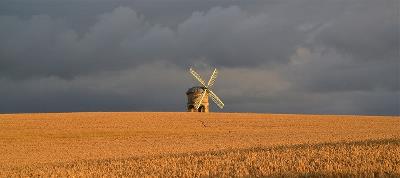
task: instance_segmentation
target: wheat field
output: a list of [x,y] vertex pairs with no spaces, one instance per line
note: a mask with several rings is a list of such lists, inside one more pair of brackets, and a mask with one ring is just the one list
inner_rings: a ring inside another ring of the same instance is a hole
[[32,114],[0,114],[0,177],[108,177],[112,176],[125,177],[141,177],[145,176],[158,177],[198,177],[209,176],[213,177],[310,176],[358,176],[365,177],[400,176],[400,117],[396,116],[293,115],[287,114],[216,113],[154,113],[114,112],[96,112],[94,113],[54,113]]

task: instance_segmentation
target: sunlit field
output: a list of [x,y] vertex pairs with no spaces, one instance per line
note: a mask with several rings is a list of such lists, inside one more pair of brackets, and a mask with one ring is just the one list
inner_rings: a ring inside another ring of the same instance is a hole
[[229,113],[99,113],[57,113],[35,114],[0,114],[0,177],[39,176],[128,176],[141,177],[146,175],[155,176],[188,176],[192,177],[211,176],[223,177],[240,176],[353,176],[371,177],[382,176],[400,176],[400,117],[382,116],[299,115]]

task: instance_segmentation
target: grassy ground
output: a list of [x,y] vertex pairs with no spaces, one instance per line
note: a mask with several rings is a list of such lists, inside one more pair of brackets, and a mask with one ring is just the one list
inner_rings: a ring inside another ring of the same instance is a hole
[[189,113],[55,113],[53,114],[0,114],[0,173],[0,177],[19,176],[109,176],[113,175],[142,177],[143,175],[164,176],[215,176],[219,177],[232,176],[344,176],[350,175],[363,176],[400,176],[400,117],[358,116],[285,115],[263,114],[237,114],[215,113],[205,114]]
[[218,177],[224,177],[249,176],[253,177],[270,176],[284,176],[282,177],[294,176],[329,177],[334,176],[391,177],[400,177],[400,140],[392,139],[390,140],[377,140],[357,142],[347,142],[311,145],[306,144],[300,145],[266,148],[258,148],[215,151],[183,154],[178,154],[148,157],[137,157],[121,159],[111,159],[91,160],[61,163],[52,163],[16,168],[0,173],[0,176],[8,177],[12,176],[33,177],[67,177],[81,176],[85,177],[92,176],[110,177],[115,175],[125,177],[141,177],[145,176],[166,177],[201,177],[205,176]]

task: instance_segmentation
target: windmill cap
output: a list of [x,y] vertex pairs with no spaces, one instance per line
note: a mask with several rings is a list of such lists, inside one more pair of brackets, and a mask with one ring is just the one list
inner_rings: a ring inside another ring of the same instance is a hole
[[186,93],[186,94],[195,93],[202,93],[204,91],[204,87],[196,86],[195,87],[189,88],[187,92]]

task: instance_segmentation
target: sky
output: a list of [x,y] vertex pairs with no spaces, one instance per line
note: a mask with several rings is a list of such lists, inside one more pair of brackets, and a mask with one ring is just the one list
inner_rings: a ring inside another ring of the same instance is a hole
[[[220,71],[212,90],[226,103],[222,112],[294,113],[311,114],[399,115],[400,115],[400,20],[398,0],[332,0],[328,1],[308,0],[129,0],[1,0],[0,5],[0,113],[104,111],[185,111],[187,99],[185,93],[188,88],[199,85],[189,73],[189,67],[193,67],[206,81],[215,67]],[[215,104],[211,104],[211,111],[221,112]]]

